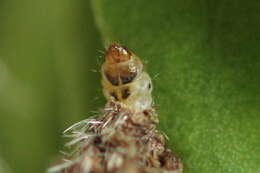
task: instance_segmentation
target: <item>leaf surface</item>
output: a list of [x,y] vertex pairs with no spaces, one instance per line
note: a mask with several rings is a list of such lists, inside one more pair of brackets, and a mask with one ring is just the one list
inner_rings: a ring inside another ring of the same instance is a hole
[[260,24],[259,19],[260,3],[256,0],[249,1],[237,0],[226,1],[222,0],[217,1],[193,0],[167,0],[163,1],[147,0],[133,0],[129,1],[113,0],[92,0],[92,4],[96,21],[105,45],[114,42],[120,42],[141,57],[147,64],[148,71],[153,77],[155,102],[159,112],[161,129],[170,137],[169,145],[183,159],[185,172],[192,173],[251,173],[260,172],[260,91],[259,87],[260,83],[260,46]]

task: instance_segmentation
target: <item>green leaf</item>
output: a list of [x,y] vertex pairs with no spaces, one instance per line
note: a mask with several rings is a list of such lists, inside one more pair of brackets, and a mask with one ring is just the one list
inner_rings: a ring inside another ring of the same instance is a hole
[[260,172],[260,81],[260,48],[260,26],[259,17],[260,5],[258,0],[247,1],[243,0],[218,1],[170,0],[166,1],[146,0],[133,0],[129,1],[115,0],[92,0],[95,18],[105,44],[116,41],[125,45],[146,61],[149,72],[154,77],[154,96],[160,117],[161,128],[170,138],[170,144],[172,148],[183,160],[185,172],[192,173],[253,173]]

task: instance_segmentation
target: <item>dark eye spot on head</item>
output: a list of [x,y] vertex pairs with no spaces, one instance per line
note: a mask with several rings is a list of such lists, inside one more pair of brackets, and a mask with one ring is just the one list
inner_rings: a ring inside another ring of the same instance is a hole
[[115,76],[115,77],[110,75],[107,73],[105,73],[106,78],[112,85],[117,86],[119,85],[119,80],[117,76]]
[[115,92],[111,92],[110,94],[114,99],[118,101],[119,100],[117,94]]
[[130,95],[130,93],[129,88],[125,88],[121,90],[122,99],[127,99]]
[[137,72],[133,72],[129,73],[130,74],[120,76],[120,78],[122,82],[122,84],[126,84],[132,82],[137,75]]
[[150,91],[152,86],[150,82],[148,85],[148,91],[149,89]]

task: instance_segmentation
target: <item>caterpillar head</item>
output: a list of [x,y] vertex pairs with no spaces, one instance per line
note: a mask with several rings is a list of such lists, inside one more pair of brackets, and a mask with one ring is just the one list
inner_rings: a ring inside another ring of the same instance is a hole
[[[126,48],[116,43],[112,43],[108,48],[105,57],[105,61],[102,67],[102,77],[103,91],[105,96],[108,100],[112,100],[119,101],[133,107],[133,108],[142,106],[143,107],[147,107],[151,105],[151,91],[152,89],[151,80],[148,74],[143,71],[143,65],[140,59]],[[147,99],[150,101],[148,105]]]
[[118,86],[130,83],[142,72],[143,66],[143,65],[139,58],[124,47],[118,44],[115,43],[110,45],[106,53],[106,58],[105,62],[102,67],[103,77],[108,81],[114,86]]

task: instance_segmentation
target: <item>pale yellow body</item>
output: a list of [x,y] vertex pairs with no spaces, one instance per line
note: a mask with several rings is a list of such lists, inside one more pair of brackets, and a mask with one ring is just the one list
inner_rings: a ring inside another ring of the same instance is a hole
[[[117,101],[121,102],[130,108],[134,111],[143,111],[148,109],[151,108],[152,104],[153,103],[151,94],[152,90],[152,84],[150,76],[144,71],[143,70],[143,66],[139,58],[134,55],[131,60],[116,64],[116,67],[108,67],[106,66],[111,66],[110,64],[106,64],[106,62],[103,64],[102,69],[102,77],[103,92],[108,101],[109,100]],[[105,74],[106,68],[115,69],[121,68],[119,67],[121,66],[129,66],[134,70],[135,70],[137,74],[135,78],[130,83],[124,84],[123,85],[121,81],[120,80],[118,85],[116,86],[112,84],[111,83],[107,78]]]
[[[119,101],[123,103],[135,111],[143,111],[147,109],[151,108],[152,102],[152,98],[151,93],[152,89],[151,80],[149,76],[146,72],[142,72],[134,81],[128,84],[120,86],[114,86],[106,80],[103,79],[102,82],[103,88],[103,92],[105,96],[108,100],[112,100],[116,101],[116,99],[110,94],[114,92],[117,95],[118,99],[117,101]],[[130,93],[129,97],[125,99],[122,98],[122,91],[127,88],[128,88]]]

